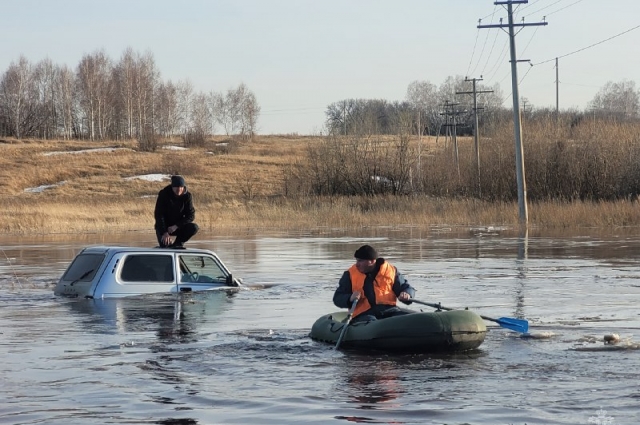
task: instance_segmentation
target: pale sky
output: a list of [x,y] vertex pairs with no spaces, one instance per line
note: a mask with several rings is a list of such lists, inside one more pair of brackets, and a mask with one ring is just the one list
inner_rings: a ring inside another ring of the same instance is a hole
[[[487,25],[507,16],[504,6],[495,6],[493,0],[68,0],[3,0],[0,33],[0,72],[23,55],[33,64],[48,57],[55,63],[75,68],[83,55],[102,49],[116,62],[128,46],[138,53],[152,52],[163,81],[189,80],[197,91],[225,91],[242,83],[255,93],[262,110],[258,125],[259,134],[317,133],[323,127],[327,105],[349,98],[404,100],[408,85],[414,80],[429,81],[438,86],[449,76],[483,77],[482,84],[500,84],[507,108],[511,106],[511,83],[507,33],[498,29],[477,29],[478,19]],[[545,18],[549,25],[523,28],[516,37],[517,59],[528,59],[538,65],[519,64],[520,92],[534,107],[556,107],[555,57],[559,57],[560,109],[583,108],[608,81],[632,80],[640,87],[640,28],[578,53],[567,55],[640,25],[640,0],[532,0],[518,7],[517,20],[532,24]]]

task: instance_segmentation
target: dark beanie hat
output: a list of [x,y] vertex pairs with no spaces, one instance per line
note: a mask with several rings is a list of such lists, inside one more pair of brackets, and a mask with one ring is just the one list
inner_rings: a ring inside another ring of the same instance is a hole
[[175,175],[171,176],[171,186],[174,187],[186,187],[185,181],[183,177],[179,175]]
[[366,260],[376,260],[378,256],[377,252],[374,248],[369,245],[363,245],[355,251],[354,257],[357,259]]

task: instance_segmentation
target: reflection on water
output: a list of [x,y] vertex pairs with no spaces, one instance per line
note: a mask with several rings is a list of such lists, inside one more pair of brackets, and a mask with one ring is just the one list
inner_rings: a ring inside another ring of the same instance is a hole
[[516,263],[517,277],[518,281],[515,287],[515,316],[521,318],[525,318],[525,290],[527,275],[528,242],[528,236],[529,228],[524,228],[519,230],[519,234],[517,240],[518,247]]
[[[564,259],[577,258],[618,263],[635,262],[637,258],[637,241],[640,236],[640,229],[588,229],[588,234],[558,233],[542,234],[540,230],[478,229],[441,232],[436,229],[388,228],[384,229],[363,229],[357,233],[342,231],[286,236],[286,246],[282,245],[282,236],[248,234],[241,237],[211,237],[204,233],[191,243],[193,247],[215,250],[231,269],[257,273],[271,271],[271,266],[303,268],[318,262],[339,264],[344,267],[357,247],[365,240],[374,245],[389,259],[410,261],[460,258],[480,260],[490,258],[515,258],[518,272],[526,279],[526,259]],[[0,236],[0,280],[4,287],[30,288],[54,283],[77,253],[86,246],[99,244],[137,246],[156,246],[155,236],[150,233],[133,232],[129,234],[101,235],[50,235],[22,238],[16,243],[16,237]]]
[[71,299],[66,304],[70,309],[71,313],[79,315],[82,322],[88,327],[99,333],[114,333],[125,334],[136,331],[154,329],[159,341],[166,343],[183,343],[196,342],[199,333],[197,328],[223,314],[229,303],[230,294],[220,291],[211,292],[147,296],[116,299]]
[[[537,230],[522,233],[500,228],[452,229],[377,228],[355,232],[319,230],[297,235],[249,234],[227,236],[199,234],[192,246],[215,250],[235,275],[260,288],[231,294],[217,292],[104,300],[70,300],[52,296],[53,285],[78,251],[90,244],[155,245],[153,233],[72,237],[0,238],[0,357],[0,399],[0,423],[22,424],[151,423],[161,424],[406,423],[435,424],[586,424],[601,406],[618,424],[637,422],[637,383],[640,376],[637,305],[640,300],[640,236],[629,229],[575,234],[543,234]],[[520,316],[529,320],[534,334],[545,338],[526,338],[488,322],[489,333],[480,349],[470,353],[396,356],[335,351],[332,346],[308,339],[309,327],[321,315],[337,310],[330,301],[340,275],[351,265],[354,250],[363,243],[371,243],[401,271],[417,289],[419,299],[458,308],[468,307],[490,317]],[[617,333],[622,345],[603,346],[603,335]]]
[[396,399],[405,392],[402,383],[399,379],[396,365],[383,360],[377,362],[376,367],[370,368],[370,358],[366,358],[365,362],[361,363],[359,367],[352,365],[346,368],[346,380],[345,384],[348,389],[349,397],[356,403],[356,408],[364,410],[374,410],[381,407],[375,405],[390,402]]

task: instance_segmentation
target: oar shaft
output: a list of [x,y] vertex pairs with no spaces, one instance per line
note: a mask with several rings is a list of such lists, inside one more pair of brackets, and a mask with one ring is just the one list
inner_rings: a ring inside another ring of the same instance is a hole
[[334,350],[337,350],[339,347],[346,332],[346,330],[351,320],[352,316],[353,313],[356,307],[358,301],[357,299],[352,302],[352,305],[348,312],[348,314],[344,325],[338,339],[335,348],[334,346]]
[[[411,299],[411,301],[420,304],[426,305],[433,308],[450,311],[454,309],[443,306],[439,303],[437,304],[429,303],[414,299]],[[500,322],[496,319],[481,315],[479,316],[485,320],[493,321],[494,322],[498,323]]]
[[[529,328],[529,322],[523,319],[510,318],[504,317],[499,319],[495,319],[490,317],[479,315],[482,319],[494,322],[503,327],[518,332],[527,333]],[[445,310],[449,311],[454,309],[445,307],[440,304],[441,303],[435,304],[429,303],[414,299],[410,301],[420,304],[426,305],[439,310]]]

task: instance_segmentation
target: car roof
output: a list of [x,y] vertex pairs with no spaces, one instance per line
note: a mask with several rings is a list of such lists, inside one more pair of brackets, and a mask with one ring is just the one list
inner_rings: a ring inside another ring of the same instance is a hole
[[98,245],[86,247],[80,252],[88,254],[92,253],[97,254],[104,254],[109,253],[113,254],[118,253],[152,253],[177,252],[184,253],[207,254],[215,254],[213,251],[195,248],[177,249],[153,247],[142,247],[120,246],[115,246]]

